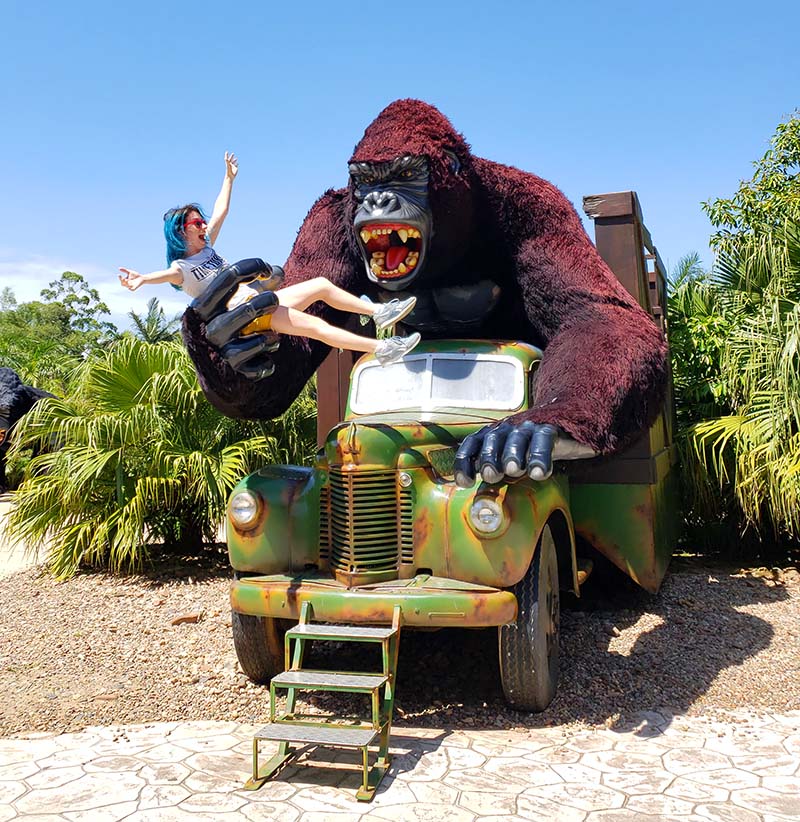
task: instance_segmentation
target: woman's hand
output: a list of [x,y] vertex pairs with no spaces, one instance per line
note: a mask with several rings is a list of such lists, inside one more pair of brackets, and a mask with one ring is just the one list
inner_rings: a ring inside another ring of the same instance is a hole
[[226,178],[232,182],[238,173],[238,161],[234,154],[232,153],[225,152],[226,174]]
[[140,273],[134,270],[120,267],[119,269],[122,273],[119,277],[121,285],[130,290],[134,291],[140,287],[143,283],[144,279]]

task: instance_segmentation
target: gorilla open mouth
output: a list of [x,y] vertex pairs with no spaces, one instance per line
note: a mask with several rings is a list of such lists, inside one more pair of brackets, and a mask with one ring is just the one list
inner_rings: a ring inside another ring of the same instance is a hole
[[394,279],[406,276],[418,266],[423,246],[422,235],[418,229],[404,223],[370,223],[359,228],[359,234],[369,268],[376,277],[382,279]]

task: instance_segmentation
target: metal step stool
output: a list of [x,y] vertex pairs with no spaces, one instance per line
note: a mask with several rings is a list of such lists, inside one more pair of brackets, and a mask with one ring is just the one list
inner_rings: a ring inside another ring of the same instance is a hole
[[[270,723],[256,732],[253,741],[253,774],[243,787],[250,790],[257,790],[292,757],[298,753],[298,749],[290,747],[290,743],[298,743],[362,749],[362,784],[355,797],[361,801],[370,801],[389,766],[389,743],[395,692],[395,684],[401,622],[401,610],[399,606],[394,607],[392,626],[388,627],[368,627],[353,625],[324,625],[311,623],[312,604],[303,602],[299,624],[285,633],[285,671],[273,677],[270,684]],[[382,643],[382,673],[316,671],[302,668],[307,640]],[[359,720],[349,723],[318,721],[295,717],[296,696],[299,690],[360,693],[371,694],[371,721]],[[259,770],[259,740],[279,741],[279,751]],[[287,688],[286,713],[276,718],[276,692],[278,688]],[[377,741],[378,748],[376,763],[370,769],[368,747]]]

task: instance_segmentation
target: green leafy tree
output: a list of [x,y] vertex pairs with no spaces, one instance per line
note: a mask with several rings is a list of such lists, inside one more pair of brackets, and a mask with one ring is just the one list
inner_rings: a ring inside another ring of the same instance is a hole
[[761,159],[754,163],[755,171],[750,180],[742,181],[733,197],[713,199],[702,204],[717,231],[711,237],[712,247],[730,255],[736,254],[740,243],[746,256],[749,239],[781,227],[787,218],[797,220],[800,215],[800,112],[796,111],[784,122],[780,123],[770,141],[770,147]]
[[79,274],[69,271],[62,273],[59,279],[50,283],[48,287],[40,292],[45,303],[55,303],[63,306],[67,313],[70,331],[79,333],[85,350],[89,347],[105,343],[116,336],[117,330],[114,325],[101,317],[110,313],[107,305],[100,300],[99,293]]
[[108,311],[95,289],[90,288],[83,277],[73,272],[65,272],[41,292],[44,300],[18,303],[12,291],[6,288],[0,295],[0,362],[14,369],[27,382],[57,394],[63,394],[73,371],[90,352],[106,344],[117,335],[116,327],[102,318]]
[[146,314],[142,316],[131,310],[128,314],[133,323],[135,336],[147,343],[157,343],[175,339],[180,327],[180,314],[168,320],[163,309],[159,304],[157,298],[153,297],[148,301]]
[[127,335],[80,365],[68,397],[43,400],[20,423],[13,449],[59,444],[57,449],[31,460],[8,521],[11,532],[32,545],[48,545],[51,570],[60,578],[71,576],[83,562],[127,571],[140,568],[152,551],[176,547],[198,549],[204,541],[212,540],[223,515],[230,490],[245,474],[268,462],[307,462],[314,450],[314,403],[307,391],[281,419],[264,424],[224,418],[204,399],[187,354],[178,342],[148,344]]

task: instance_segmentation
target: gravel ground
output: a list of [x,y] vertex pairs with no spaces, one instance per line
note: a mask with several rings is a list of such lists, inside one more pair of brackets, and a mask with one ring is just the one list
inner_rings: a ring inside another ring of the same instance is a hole
[[[652,709],[693,714],[744,708],[782,711],[800,708],[800,575],[795,568],[744,571],[683,560],[675,562],[658,595],[646,595],[623,577],[591,578],[581,599],[562,602],[561,682],[555,702],[541,715],[527,715],[506,709],[499,683],[495,630],[406,631],[401,639],[396,725],[515,728],[558,724],[614,727],[635,712]],[[0,579],[0,736],[29,731],[73,732],[88,725],[200,719],[259,722],[267,717],[269,689],[251,684],[239,670],[231,638],[227,568],[222,556],[215,560],[168,560],[144,577],[117,578],[101,573],[85,573],[60,584],[34,569]],[[311,650],[310,665],[346,670],[375,668],[374,650],[333,644]],[[307,708],[311,711],[349,713],[358,708],[347,695],[318,695]]]

